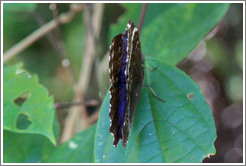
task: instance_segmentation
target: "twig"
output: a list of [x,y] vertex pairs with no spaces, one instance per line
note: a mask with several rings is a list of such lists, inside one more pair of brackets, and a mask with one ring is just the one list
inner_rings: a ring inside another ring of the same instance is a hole
[[74,16],[74,14],[82,10],[83,9],[83,5],[78,5],[71,8],[71,9],[68,13],[64,13],[60,15],[59,16],[58,21],[53,20],[44,25],[32,33],[28,36],[12,47],[4,53],[3,58],[3,63],[4,63],[9,60],[15,56],[20,53],[32,44],[37,40],[52,30],[58,25],[58,22],[61,23],[64,24],[70,22]]
[[61,59],[65,59],[66,57],[63,45],[61,34],[60,28],[60,24],[58,19],[59,13],[58,9],[57,4],[53,3],[51,4],[50,5],[50,10],[52,11],[54,20],[57,22],[57,26],[55,28],[55,32],[57,43],[56,41],[58,48],[58,52],[61,58]]
[[91,100],[89,101],[80,102],[68,103],[57,103],[53,104],[55,105],[55,109],[57,110],[60,109],[64,109],[76,106],[82,106],[80,105],[89,106],[97,106],[101,103],[97,100]]
[[138,24],[138,28],[139,36],[141,33],[141,31],[143,24],[146,12],[147,5],[145,2],[142,6],[140,17]]
[[[62,39],[60,27],[59,18],[59,11],[56,3],[50,5],[50,9],[52,10],[53,14],[53,16],[56,22],[57,22],[57,26],[55,28],[56,37],[57,41],[56,44],[58,49],[58,53],[60,56],[62,60],[62,66],[64,67],[65,71],[67,74],[69,78],[69,79],[73,85],[75,83],[75,79],[72,73],[72,71],[70,67],[70,64],[65,51],[64,46]],[[69,7],[72,8],[72,5]]]
[[87,43],[86,49],[84,53],[84,57],[82,62],[80,74],[78,82],[76,86],[76,92],[77,96],[83,96],[83,95],[87,89],[91,72],[93,60],[94,60],[95,48],[94,43],[95,45],[94,38],[94,28],[92,24],[92,20],[90,15],[90,11],[88,11],[93,9],[90,7],[88,7],[86,11],[85,9],[84,16],[84,20],[86,27],[86,35],[87,33],[86,40],[86,45]]
[[[55,36],[51,33],[53,32],[48,32],[46,35],[46,36],[48,40],[57,52],[58,54],[59,52],[59,50],[57,46]],[[34,17],[39,25],[39,26],[43,26],[45,23],[43,19],[40,14],[36,11],[34,11],[32,12]]]
[[[85,54],[82,66],[79,80],[76,87],[77,87],[77,96],[80,95],[82,99],[81,101],[85,100],[84,99],[84,95],[87,89],[91,75],[92,70],[94,61],[96,56],[96,45],[97,41],[99,38],[102,20],[103,12],[103,4],[94,4],[91,9],[86,12],[85,13],[84,17],[87,27],[86,27],[88,31],[87,41],[88,47],[87,45],[87,50],[85,50]],[[85,109],[82,105],[81,109],[82,117],[77,124],[78,125],[77,130],[78,131],[82,130],[90,126],[90,122],[89,124],[88,119],[89,118]],[[92,14],[90,17],[90,13]]]
[[[58,46],[58,42],[53,33],[51,32],[47,32],[49,33],[45,34],[46,37],[53,47],[57,53],[61,57],[62,61],[62,66],[64,67],[65,71],[68,75],[69,79],[73,85],[74,81],[75,82],[74,76],[72,74],[71,69],[69,65],[65,65],[63,64],[67,64],[63,62],[67,61],[69,62],[67,58],[63,58],[63,56],[62,56],[60,47]],[[39,26],[43,26],[45,23],[42,17],[38,12],[34,11],[33,14],[34,18],[35,18],[39,25]],[[66,57],[65,53],[64,56],[65,57]],[[59,27],[58,25],[57,27]]]
[[[92,5],[87,5],[84,11],[84,18],[87,32],[86,33],[86,45],[87,43],[86,49],[84,53],[84,57],[82,62],[80,75],[77,83],[74,88],[75,96],[75,101],[82,102],[84,101],[84,95],[88,87],[91,74],[93,65],[92,66],[95,56],[95,40],[96,32],[98,32],[98,28],[100,28],[101,24],[99,24],[99,26],[94,25],[96,21],[97,22],[101,23],[101,20],[95,20],[93,19],[97,19],[102,17],[95,16],[91,16],[91,14],[100,15],[102,15],[103,11],[99,9],[102,8],[102,4],[96,4],[94,5],[94,9],[93,11]],[[71,138],[74,133],[82,130],[86,128],[90,125],[88,121],[88,116],[85,108],[83,105],[80,107],[74,107],[70,110],[68,115],[65,120],[64,129],[61,136],[60,142],[64,142]],[[96,12],[96,11],[100,11],[101,12]]]

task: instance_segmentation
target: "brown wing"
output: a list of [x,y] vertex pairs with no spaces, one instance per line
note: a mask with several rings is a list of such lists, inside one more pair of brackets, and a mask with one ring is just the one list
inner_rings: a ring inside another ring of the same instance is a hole
[[118,120],[118,114],[116,113],[118,110],[119,97],[118,78],[119,73],[121,65],[121,61],[123,53],[122,44],[123,46],[122,35],[123,34],[119,34],[112,40],[112,44],[110,48],[110,52],[109,59],[110,57],[109,64],[109,75],[111,84],[110,93],[110,107],[109,114],[111,121],[110,131],[114,136],[114,140],[113,144],[116,146],[120,138],[118,134],[119,127]]
[[124,123],[123,128],[122,141],[122,145],[125,147],[128,140],[129,133],[132,123],[140,97],[141,89],[142,84],[144,75],[142,64],[141,47],[139,39],[139,37],[137,29],[134,25],[131,20],[130,20],[127,27],[128,27],[128,52],[127,61],[129,61],[127,64],[126,71],[126,75],[127,95],[127,104]]

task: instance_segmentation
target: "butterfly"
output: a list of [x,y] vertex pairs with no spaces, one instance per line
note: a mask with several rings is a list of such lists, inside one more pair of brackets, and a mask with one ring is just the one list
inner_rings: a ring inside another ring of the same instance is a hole
[[140,98],[142,85],[144,77],[143,60],[141,53],[141,47],[138,30],[135,26],[132,20],[129,20],[126,28],[124,33],[119,34],[113,38],[112,43],[110,47],[109,62],[109,74],[111,86],[109,91],[110,93],[110,106],[109,115],[111,121],[110,130],[114,137],[113,145],[116,146],[121,138],[122,147],[126,147],[128,140],[130,130],[134,117],[138,103]]

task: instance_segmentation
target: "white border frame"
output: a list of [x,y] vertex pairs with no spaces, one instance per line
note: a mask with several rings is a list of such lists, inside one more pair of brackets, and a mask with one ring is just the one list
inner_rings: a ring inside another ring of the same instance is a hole
[[[245,1],[1,1],[1,110],[3,110],[3,36],[2,38],[3,30],[3,4],[6,3],[60,3],[144,3],[197,3],[243,3],[243,56],[243,109],[243,163],[124,163],[124,165],[245,165]],[[1,165],[123,165],[120,163],[3,163],[3,128],[2,130],[3,124],[3,111],[1,111]]]

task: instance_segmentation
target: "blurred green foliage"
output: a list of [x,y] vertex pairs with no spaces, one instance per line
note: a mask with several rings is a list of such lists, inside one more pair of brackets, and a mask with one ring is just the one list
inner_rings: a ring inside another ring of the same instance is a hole
[[[61,63],[60,57],[46,37],[43,37],[29,48],[8,63],[13,64],[21,60],[24,64],[25,68],[32,73],[36,73],[39,77],[40,82],[49,89],[49,92],[55,96],[55,100],[60,101],[68,101],[72,100],[73,94],[73,87],[71,87],[71,83],[64,74],[64,68],[62,68]],[[53,18],[52,13],[49,9],[49,4],[35,4],[35,10],[24,10],[31,4],[14,4],[15,8],[19,8],[19,10],[13,11],[9,9],[8,10],[9,4],[4,4],[3,13],[4,17],[3,22],[3,39],[4,43],[3,47],[5,51],[15,44],[20,41],[34,31],[40,26],[36,17],[34,16],[37,14],[46,22],[50,21]],[[61,36],[64,43],[66,54],[69,58],[73,73],[77,78],[80,71],[80,68],[83,56],[83,52],[85,45],[84,39],[83,24],[81,17],[81,15],[76,15],[74,19],[68,24],[62,26],[62,32]],[[68,4],[60,4],[59,6],[60,10],[65,12],[70,9],[67,8]],[[10,4],[10,5],[12,9],[12,4]],[[64,91],[60,91],[61,88]],[[22,7],[26,5],[26,7]]]
[[238,66],[241,70],[242,73],[243,69],[243,40],[241,40],[237,42],[236,47],[236,51],[235,49],[236,53],[236,61]]
[[35,10],[37,6],[37,4],[33,3],[5,3],[4,5],[4,9],[7,11],[11,12],[26,11],[30,12],[31,11]]
[[238,102],[242,101],[243,97],[243,79],[242,75],[243,69],[243,60],[242,43],[240,42],[237,43],[235,52],[230,51],[226,44],[217,40],[212,39],[208,41],[207,42],[208,56],[215,67],[215,71],[221,76],[221,78],[225,84],[225,91],[227,95],[232,102]]
[[35,6],[38,6],[35,4],[36,5],[28,4],[12,4],[4,3],[3,6],[3,39],[4,43],[3,46],[3,50],[5,51],[22,39],[28,35],[33,31],[38,28],[37,24],[35,24],[35,21],[30,14],[34,9]]

